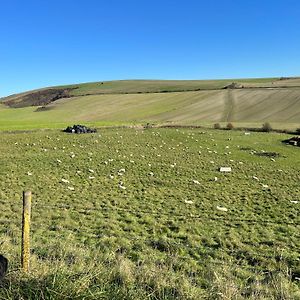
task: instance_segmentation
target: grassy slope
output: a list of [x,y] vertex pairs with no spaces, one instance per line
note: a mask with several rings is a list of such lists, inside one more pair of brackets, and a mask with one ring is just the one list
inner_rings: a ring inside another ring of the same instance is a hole
[[168,91],[168,92],[183,91],[207,90],[217,89],[221,89],[225,86],[233,82],[237,82],[246,87],[277,87],[296,86],[300,86],[300,78],[296,78],[287,80],[280,80],[277,78],[252,78],[250,79],[234,79],[212,80],[125,80],[113,81],[99,82],[86,83],[74,85],[67,85],[62,87],[68,88],[77,87],[72,91],[72,95],[96,94],[125,93],[150,93]]
[[[214,81],[151,81],[147,80],[133,81],[119,81],[76,85],[77,89],[71,91],[76,97],[57,100],[48,106],[48,110],[36,112],[36,107],[30,107],[14,109],[9,109],[0,103],[0,129],[19,129],[54,127],[63,127],[71,122],[91,122],[97,125],[127,124],[149,122],[188,124],[210,124],[214,122],[233,122],[239,125],[261,126],[261,123],[267,121],[272,122],[273,127],[284,128],[294,128],[299,126],[300,120],[300,87],[300,78],[286,80],[266,79],[224,80]],[[250,89],[224,90],[220,89],[232,81],[239,82]],[[177,90],[192,90],[194,89],[208,89],[203,91],[173,92]],[[15,97],[21,99],[24,94],[12,96],[7,99]],[[171,93],[153,93],[160,91],[174,91]],[[280,86],[286,86],[286,88],[277,88]]]
[[149,122],[156,122],[160,123],[171,122],[179,124],[198,124],[218,122],[233,122],[238,125],[256,123],[260,126],[262,122],[269,121],[276,127],[297,127],[300,122],[300,89],[282,89],[278,90],[258,89],[248,90],[185,92],[155,94],[101,95],[84,96],[59,100],[48,106],[49,110],[36,112],[37,107],[31,107],[16,109],[10,109],[0,105],[0,128],[5,129],[13,128],[44,127],[59,127],[71,122],[91,122],[100,124],[125,124]]
[[[281,141],[287,135],[279,134],[252,133],[248,136],[236,131],[154,129],[149,130],[109,129],[93,135],[69,135],[55,131],[11,134],[2,133],[0,147],[0,201],[1,205],[0,226],[0,253],[6,254],[11,263],[9,274],[0,289],[0,299],[183,299],[300,299],[299,281],[291,278],[299,273],[299,202],[299,187],[300,149],[283,145]],[[24,189],[33,190],[32,229],[32,248],[31,273],[28,277],[19,272],[21,196]],[[279,154],[272,162],[269,157],[255,156],[255,152],[275,152]],[[217,172],[220,166],[232,166],[232,172],[228,174]],[[226,207],[228,212],[218,211],[217,206]],[[118,188],[121,180],[126,190]]]
[[75,95],[94,94],[125,93],[147,93],[167,91],[169,92],[180,91],[192,91],[200,89],[202,90],[209,89],[220,89],[233,82],[237,82],[246,87],[271,87],[300,86],[300,78],[285,80],[280,80],[277,78],[257,78],[253,79],[235,79],[213,80],[129,80],[111,81],[100,83],[102,82],[87,83],[75,85],[68,85],[63,87],[77,87],[71,94]]

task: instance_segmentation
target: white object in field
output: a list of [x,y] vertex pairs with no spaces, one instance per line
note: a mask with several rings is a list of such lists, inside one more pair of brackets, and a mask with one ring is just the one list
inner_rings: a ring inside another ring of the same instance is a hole
[[250,132],[245,132],[245,135],[250,135]]
[[232,171],[231,167],[220,167],[220,170],[219,168],[220,172],[225,172],[226,173],[227,172],[231,172]]
[[60,180],[64,183],[70,183],[69,180],[63,179]]
[[196,184],[200,185],[200,182],[197,180],[193,180],[193,183]]
[[185,200],[185,203],[188,204],[193,204],[193,201],[189,200]]
[[294,204],[298,204],[300,202],[298,201],[291,200],[290,202]]
[[226,212],[228,211],[228,209],[224,207],[217,206],[217,209],[221,211]]

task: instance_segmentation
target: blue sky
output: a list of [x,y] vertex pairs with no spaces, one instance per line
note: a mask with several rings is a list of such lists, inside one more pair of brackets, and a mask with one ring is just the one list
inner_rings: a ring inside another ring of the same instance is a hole
[[300,75],[300,1],[292,0],[224,0],[196,1],[142,0],[110,1],[92,0],[55,0],[47,1],[25,0],[1,1],[0,10],[0,96],[41,87],[72,83],[121,79],[196,79],[295,76]]

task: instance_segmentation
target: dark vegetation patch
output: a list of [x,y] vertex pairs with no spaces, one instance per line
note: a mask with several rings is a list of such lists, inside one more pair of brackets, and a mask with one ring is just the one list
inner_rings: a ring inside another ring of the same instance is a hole
[[240,150],[243,151],[255,151],[253,148],[249,147],[241,147]]
[[48,106],[40,106],[42,107],[38,107],[35,111],[35,112],[39,112],[48,111],[54,109],[54,107]]
[[259,152],[255,153],[255,155],[265,157],[279,157],[280,155],[280,153],[274,152]]
[[256,150],[250,147],[241,147],[240,150],[243,151],[247,151],[251,153],[253,155],[259,156],[262,157],[270,157],[272,158],[281,156],[281,154],[276,152],[259,151]]
[[62,98],[67,98],[71,97],[70,92],[75,88],[69,88],[65,89],[47,89],[41,90],[26,94],[22,96],[13,98],[13,99],[5,101],[4,104],[8,105],[10,107],[15,108],[19,108],[31,106],[45,106],[49,104],[50,103]]
[[223,89],[238,89],[243,88],[245,87],[241,84],[234,82],[233,82],[230,84],[225,86]]

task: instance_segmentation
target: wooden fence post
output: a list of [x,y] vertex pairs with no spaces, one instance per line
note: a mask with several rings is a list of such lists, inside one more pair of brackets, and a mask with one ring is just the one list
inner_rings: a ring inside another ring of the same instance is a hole
[[22,247],[21,260],[21,264],[23,271],[27,273],[29,272],[30,260],[30,228],[31,206],[31,200],[32,196],[31,191],[25,191],[27,192],[23,192],[23,208],[22,229]]

